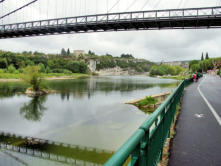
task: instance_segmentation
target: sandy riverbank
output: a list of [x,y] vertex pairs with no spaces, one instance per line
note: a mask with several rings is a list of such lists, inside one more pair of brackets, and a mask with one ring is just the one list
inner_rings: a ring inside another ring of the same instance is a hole
[[22,81],[19,79],[2,79],[1,77],[0,82],[13,82]]
[[[65,76],[63,77],[48,77],[43,79],[46,80],[63,80],[78,79],[82,77],[71,77]],[[0,82],[14,82],[23,81],[20,79],[2,79],[1,77]]]

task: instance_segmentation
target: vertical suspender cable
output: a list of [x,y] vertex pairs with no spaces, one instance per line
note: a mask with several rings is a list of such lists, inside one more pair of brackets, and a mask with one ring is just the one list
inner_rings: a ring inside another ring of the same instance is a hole
[[108,12],[108,0],[106,0],[106,4],[107,14]]
[[[120,4],[118,3],[122,0],[117,0],[116,3],[107,11],[110,12],[116,5]],[[119,7],[120,6],[118,6],[118,7]],[[119,8],[118,9],[119,11]]]
[[142,6],[141,11],[146,7],[149,1],[150,0],[146,0],[145,4]]
[[134,5],[137,0],[134,0],[126,9],[125,11],[129,11],[127,10],[129,9]]
[[98,10],[97,5],[97,1],[99,0],[96,0],[96,13],[94,14],[97,14]]
[[47,19],[49,19],[48,14],[49,1],[50,0],[47,0],[47,4],[46,8],[47,12]]

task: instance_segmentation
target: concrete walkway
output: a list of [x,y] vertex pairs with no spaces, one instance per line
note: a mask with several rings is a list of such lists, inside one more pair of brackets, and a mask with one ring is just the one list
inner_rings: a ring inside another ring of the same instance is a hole
[[221,78],[214,76],[205,75],[198,83],[194,83],[189,86],[185,88],[183,100],[181,113],[178,120],[176,127],[176,134],[171,146],[171,149],[169,162],[169,166],[221,166],[221,101]]

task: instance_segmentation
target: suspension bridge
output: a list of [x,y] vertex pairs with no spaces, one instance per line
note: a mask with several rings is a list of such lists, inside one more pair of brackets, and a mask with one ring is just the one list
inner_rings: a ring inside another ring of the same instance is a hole
[[[16,22],[17,18],[15,19],[8,20],[8,23],[6,18],[14,15],[18,12],[20,12],[24,9],[29,7],[39,0],[33,0],[9,12],[4,13],[0,18],[1,21],[5,19],[7,23],[2,22],[0,26],[0,39],[8,38],[25,37],[31,36],[54,35],[60,34],[81,33],[101,32],[120,31],[145,30],[173,29],[198,29],[217,28],[221,28],[221,6],[210,7],[196,8],[167,9],[159,10],[125,11],[127,12],[111,12],[111,10],[107,9],[107,13],[99,14],[92,14],[76,16],[72,17],[68,16],[64,17],[48,19],[50,11],[47,11],[47,18],[43,19],[32,20],[20,22]],[[115,7],[117,3],[115,3],[111,8]],[[5,1],[1,1],[2,4]],[[128,10],[130,6],[126,9]]]

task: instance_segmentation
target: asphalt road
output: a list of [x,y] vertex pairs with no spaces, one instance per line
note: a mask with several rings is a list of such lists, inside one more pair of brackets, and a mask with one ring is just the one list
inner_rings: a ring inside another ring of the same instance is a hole
[[169,166],[221,166],[221,123],[219,122],[221,115],[221,78],[214,76],[205,75],[204,77],[200,79],[198,83],[194,83],[189,86],[185,88],[181,112],[177,122],[176,129],[176,133],[175,137],[172,142],[171,147],[169,163]]

